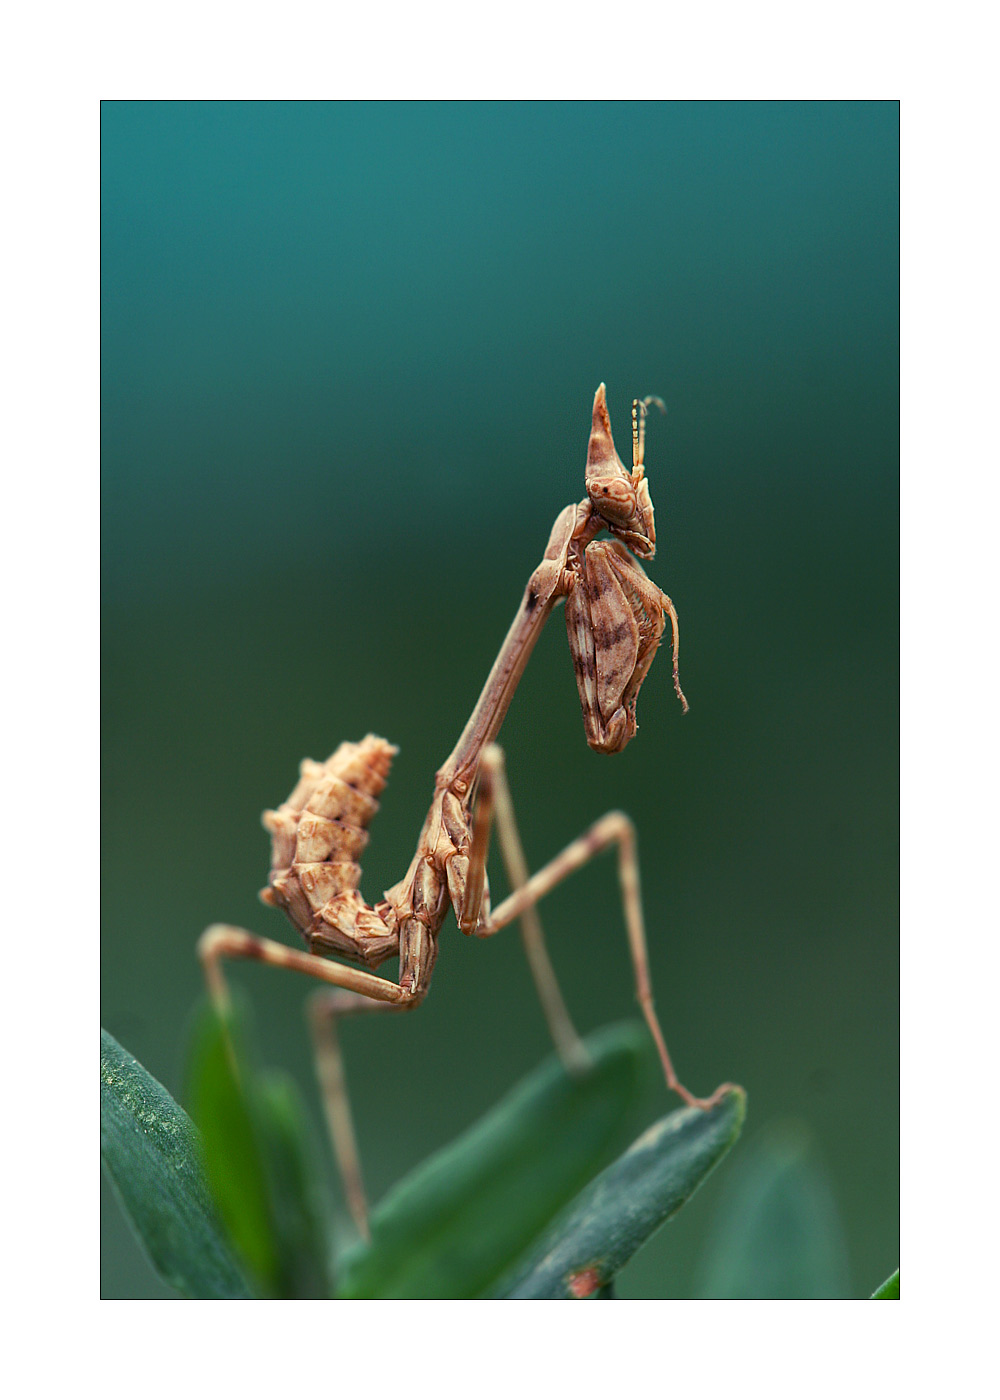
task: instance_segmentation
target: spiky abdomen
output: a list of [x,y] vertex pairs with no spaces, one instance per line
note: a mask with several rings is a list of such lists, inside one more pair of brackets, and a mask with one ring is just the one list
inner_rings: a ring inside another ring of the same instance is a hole
[[265,811],[261,820],[272,837],[272,865],[268,886],[260,895],[265,902],[284,909],[293,923],[310,941],[325,928],[355,931],[358,917],[370,912],[358,893],[361,871],[358,859],[368,840],[367,828],[378,809],[377,796],[382,792],[397,747],[371,733],[358,743],[345,742],[322,764],[309,759],[302,761],[299,781],[289,798],[275,811]]

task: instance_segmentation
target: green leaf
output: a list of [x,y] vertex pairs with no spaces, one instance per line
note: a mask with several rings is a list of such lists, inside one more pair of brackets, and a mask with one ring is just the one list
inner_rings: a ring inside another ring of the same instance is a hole
[[607,1028],[585,1041],[593,1063],[581,1077],[571,1078],[553,1056],[461,1137],[418,1167],[377,1206],[371,1217],[372,1245],[358,1245],[342,1258],[337,1282],[339,1296],[375,1298],[466,1298],[484,1295],[612,1151],[634,1102],[649,1044],[645,1031],[632,1024]]
[[899,1289],[899,1268],[871,1295],[871,1299],[890,1299],[899,1300],[900,1296]]
[[[206,1172],[211,1192],[232,1244],[255,1279],[258,1293],[268,1297],[281,1296],[280,1253],[272,1218],[269,1190],[259,1134],[236,1076],[224,1024],[207,1005],[197,1017],[188,1050],[186,1101],[203,1140]],[[240,1017],[234,1014],[230,1020],[231,1042],[239,1059]]]
[[333,1297],[331,1272],[330,1213],[301,1096],[292,1078],[271,1071],[257,1081],[257,1111],[267,1152],[272,1207],[288,1296],[300,1299],[323,1299]]
[[498,1297],[560,1299],[597,1297],[645,1241],[684,1204],[738,1138],[745,1117],[746,1099],[743,1089],[733,1088],[711,1109],[684,1108],[665,1117],[651,1127],[619,1158],[581,1192],[500,1286]]
[[103,1028],[101,1034],[101,1154],[126,1216],[161,1278],[185,1296],[198,1299],[249,1298],[252,1293],[221,1229],[203,1171],[198,1136],[193,1124],[169,1093]]
[[255,1280],[260,1295],[278,1298],[330,1297],[326,1221],[322,1208],[304,1110],[294,1085],[282,1075],[256,1076],[243,1049],[249,1017],[245,1004],[239,1002],[224,1023],[208,1004],[198,1014],[189,1045],[187,1099],[203,1139],[206,1171],[211,1191],[232,1244]]
[[764,1130],[742,1155],[728,1179],[709,1247],[699,1295],[706,1298],[747,1299],[825,1299],[849,1297],[845,1237],[826,1176],[816,1160],[808,1131],[799,1123],[784,1123]]

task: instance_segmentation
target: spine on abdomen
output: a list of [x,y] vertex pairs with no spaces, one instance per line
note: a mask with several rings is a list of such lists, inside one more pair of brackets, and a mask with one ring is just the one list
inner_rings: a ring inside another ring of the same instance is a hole
[[[374,816],[397,748],[371,733],[358,743],[344,742],[323,764],[308,759],[301,762],[299,782],[289,797],[276,811],[265,811],[261,821],[272,837],[272,867],[267,888],[259,892],[262,901],[284,909],[293,923],[304,935],[315,928],[317,921],[337,897],[358,889],[362,872],[357,860],[368,841],[368,826]],[[335,910],[330,907],[331,923],[336,922]]]

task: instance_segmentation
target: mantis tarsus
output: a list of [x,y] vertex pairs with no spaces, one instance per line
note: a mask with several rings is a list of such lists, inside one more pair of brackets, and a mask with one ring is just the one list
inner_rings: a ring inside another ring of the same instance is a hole
[[[566,622],[589,746],[602,753],[620,752],[636,732],[636,699],[670,617],[675,690],[687,710],[677,673],[678,624],[673,602],[647,577],[639,561],[655,555],[653,509],[644,472],[645,415],[652,398],[632,403],[632,473],[615,452],[603,383],[595,395],[585,477],[587,499],[562,510],[472,714],[452,754],[436,774],[434,794],[408,871],[373,907],[360,896],[360,856],[396,749],[376,735],[341,745],[325,763],[302,762],[299,782],[286,802],[262,818],[272,837],[272,869],[261,899],[284,910],[305,938],[307,953],[224,924],[211,926],[198,947],[213,1000],[223,1010],[228,1000],[220,960],[243,957],[305,973],[335,987],[311,998],[310,1015],[324,1106],[349,1206],[361,1234],[367,1236],[367,1208],[335,1027],[337,1017],[365,1011],[410,1010],[429,990],[442,925],[450,905],[463,933],[486,939],[520,917],[529,962],[556,1047],[569,1070],[584,1068],[587,1054],[569,1018],[546,950],[535,906],[547,892],[605,848],[616,844],[625,919],[639,1002],[657,1047],[667,1085],[689,1105],[709,1108],[729,1086],[721,1086],[710,1099],[697,1099],[677,1080],[653,1006],[632,822],[621,812],[609,812],[530,879],[515,823],[497,734],[537,638],[557,601],[565,599]],[[513,893],[492,910],[485,871],[494,823]],[[395,955],[400,959],[397,983],[375,976],[373,969]],[[328,960],[336,953],[361,967]]]

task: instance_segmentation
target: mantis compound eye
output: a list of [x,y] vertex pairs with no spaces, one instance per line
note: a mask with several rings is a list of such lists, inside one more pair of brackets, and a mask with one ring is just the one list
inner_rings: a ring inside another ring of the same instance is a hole
[[635,491],[629,478],[622,479],[617,477],[608,478],[604,477],[587,480],[587,489],[593,506],[609,524],[626,525],[634,518],[636,504]]

